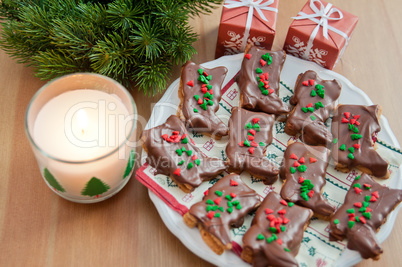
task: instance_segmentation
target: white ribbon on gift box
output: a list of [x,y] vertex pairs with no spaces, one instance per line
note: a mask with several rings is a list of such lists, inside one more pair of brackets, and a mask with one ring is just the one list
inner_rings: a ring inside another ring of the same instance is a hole
[[[339,20],[343,19],[343,14],[339,9],[331,7],[333,6],[329,2],[326,7],[320,0],[310,0],[310,8],[316,13],[312,14],[307,14],[303,12],[299,12],[297,17],[291,17],[294,19],[299,20],[304,19],[308,19],[318,24],[317,25],[311,34],[307,44],[306,50],[302,56],[302,58],[307,59],[309,58],[309,55],[313,45],[313,41],[315,38],[321,26],[323,27],[323,36],[328,40],[328,29],[336,33],[345,38],[346,42],[340,53],[338,59],[341,57],[349,41],[349,36],[345,33],[329,25],[328,24],[328,20]],[[329,17],[336,12],[340,17]],[[321,5],[319,10],[315,4],[316,1]],[[316,17],[320,17],[319,21]]]
[[245,30],[242,42],[241,51],[244,51],[247,44],[247,39],[248,39],[251,27],[254,9],[256,10],[259,15],[263,20],[268,21],[268,19],[266,18],[261,10],[265,10],[272,11],[278,13],[278,8],[268,7],[274,3],[274,0],[270,0],[262,4],[263,0],[256,0],[258,1],[250,0],[228,0],[226,1],[225,2],[224,7],[228,8],[249,7],[248,15],[247,17]]

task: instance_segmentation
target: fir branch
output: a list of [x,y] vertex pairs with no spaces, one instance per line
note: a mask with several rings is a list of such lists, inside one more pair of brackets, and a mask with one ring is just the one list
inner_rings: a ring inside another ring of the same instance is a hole
[[164,88],[167,86],[167,82],[170,77],[171,66],[172,67],[171,63],[166,60],[155,60],[157,61],[148,62],[141,65],[134,72],[132,77],[139,88],[144,91],[144,93],[150,96],[157,94],[160,90],[160,88]]
[[116,1],[108,5],[107,14],[107,18],[111,23],[115,29],[119,29],[126,30],[132,28],[138,20],[142,15],[145,8],[142,4],[134,4],[134,1],[128,0],[116,0]]

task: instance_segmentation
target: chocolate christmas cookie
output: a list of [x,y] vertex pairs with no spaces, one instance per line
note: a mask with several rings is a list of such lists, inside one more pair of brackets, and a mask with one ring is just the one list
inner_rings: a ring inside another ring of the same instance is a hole
[[295,106],[289,115],[285,127],[285,132],[289,135],[294,136],[300,134],[302,141],[310,145],[329,145],[332,140],[332,135],[325,125],[325,121],[329,118],[330,114],[334,109],[336,100],[339,98],[341,91],[341,86],[339,82],[335,80],[324,80],[319,77],[316,72],[309,70],[304,73],[299,75],[295,85],[294,94],[290,100],[290,104]]
[[239,174],[245,170],[256,177],[260,178],[267,184],[273,184],[277,179],[279,169],[274,166],[272,162],[267,159],[265,154],[267,146],[272,143],[272,128],[275,120],[274,115],[270,115],[262,112],[254,112],[243,109],[242,108],[234,107],[229,122],[229,141],[226,147],[227,161],[230,172],[235,172]]
[[243,250],[241,255],[242,259],[256,266],[298,266],[298,262],[295,258],[298,253],[303,236],[304,231],[308,225],[313,213],[310,209],[295,205],[282,199],[276,192],[270,192],[266,197],[257,211],[250,228],[243,237]]
[[164,124],[147,130],[144,130],[141,137],[144,149],[147,153],[147,163],[156,169],[157,173],[167,175],[185,192],[191,192],[204,181],[214,178],[226,169],[225,163],[221,160],[207,157],[202,154],[198,147],[195,146],[194,141],[190,138],[184,125],[176,115],[171,115]]
[[198,226],[202,237],[206,244],[216,253],[221,255],[224,251],[232,248],[230,233],[231,227],[239,227],[243,224],[244,218],[247,214],[255,210],[260,204],[260,199],[257,193],[244,184],[239,175],[235,174],[230,174],[221,179],[204,193],[203,200],[193,205],[183,218],[185,223],[191,228]]
[[336,169],[343,172],[348,172],[355,167],[364,172],[379,178],[388,178],[390,174],[388,168],[388,162],[381,157],[375,150],[375,136],[380,130],[379,120],[382,108],[378,105],[367,106],[359,105],[339,105],[333,118],[332,125],[332,133],[334,137],[332,152],[332,156],[336,165]]
[[250,46],[246,49],[245,54],[237,80],[238,85],[240,89],[240,101],[239,106],[243,108],[255,111],[261,111],[270,114],[280,115],[288,113],[290,111],[288,106],[279,98],[279,90],[280,74],[287,55],[282,51],[278,51],[274,52],[258,48],[254,46]]
[[214,137],[218,139],[228,134],[228,128],[215,114],[219,108],[219,102],[221,98],[221,88],[227,72],[226,67],[218,67],[211,69],[204,68],[199,65],[192,62],[188,62],[182,67],[181,74],[179,92],[178,92],[181,102],[178,109],[178,116],[192,127],[197,132],[206,134]]
[[352,250],[357,250],[364,259],[371,258],[377,260],[382,252],[382,249],[376,237],[376,233],[379,229],[381,225],[385,222],[388,215],[402,200],[402,190],[388,188],[377,183],[367,174],[363,174],[360,176],[356,177],[347,194],[343,205],[337,210],[330,223],[330,241],[348,239],[347,247]]
[[323,146],[311,146],[298,142],[291,142],[288,146],[285,152],[283,162],[280,171],[280,177],[284,182],[280,194],[282,198],[288,201],[294,202],[305,207],[312,209],[316,216],[321,219],[328,220],[330,216],[334,213],[336,208],[325,199],[322,194],[322,189],[325,184],[325,175],[329,160],[329,149]]

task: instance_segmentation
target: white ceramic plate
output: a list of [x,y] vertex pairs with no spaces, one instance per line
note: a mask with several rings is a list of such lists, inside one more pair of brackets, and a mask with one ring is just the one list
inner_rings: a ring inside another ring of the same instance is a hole
[[[208,246],[203,241],[197,228],[191,229],[185,225],[181,215],[171,209],[149,189],[149,195],[163,221],[170,231],[190,250],[195,254],[207,261],[218,266],[250,266],[231,251],[227,251],[222,255],[219,256],[212,252]],[[339,99],[339,103],[346,104],[354,104],[371,105],[373,103],[363,91],[356,87],[348,80],[342,76],[332,71],[323,68],[314,63],[308,62],[292,56],[288,55],[281,74],[281,81],[285,77],[288,85],[293,86],[299,73],[305,72],[307,70],[314,70],[322,79],[337,79],[342,85],[342,92]],[[171,85],[160,100],[155,106],[145,129],[154,127],[164,123],[171,114],[176,114],[177,108],[180,101],[177,93],[179,85],[179,78],[171,84]],[[228,73],[224,85],[239,71],[244,54],[237,54],[239,55],[226,56],[213,61],[202,64],[205,68],[211,68],[219,66],[224,66],[228,68]],[[389,126],[388,122],[384,116],[382,116],[380,122],[382,129],[377,137],[394,147],[400,148],[398,141]],[[351,266],[363,260],[357,252],[346,249],[337,261],[334,266]],[[387,223],[383,225],[377,235],[378,240],[382,243],[390,234],[396,219],[400,206],[388,216]],[[402,189],[402,174],[399,170],[389,185],[389,187]],[[141,163],[145,162],[144,156]]]

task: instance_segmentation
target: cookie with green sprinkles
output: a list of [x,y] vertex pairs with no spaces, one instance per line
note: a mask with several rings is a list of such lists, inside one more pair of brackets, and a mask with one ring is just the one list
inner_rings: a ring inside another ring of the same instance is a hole
[[337,142],[332,145],[332,156],[334,160],[336,169],[342,172],[349,172],[352,168],[356,168],[363,172],[370,174],[378,178],[387,179],[390,175],[388,168],[388,162],[377,153],[375,143],[377,135],[381,128],[379,122],[382,111],[382,107],[379,105],[363,106],[365,105],[338,105],[332,121],[332,133]]
[[241,256],[243,260],[256,266],[298,266],[298,262],[295,258],[298,252],[303,236],[304,231],[307,227],[314,212],[307,208],[296,205],[288,205],[293,202],[288,202],[282,199],[278,193],[274,192],[270,192],[263,201],[257,211],[250,227],[243,237],[243,250]]
[[325,220],[329,220],[330,216],[335,212],[336,208],[323,196],[322,192],[326,182],[325,178],[329,160],[330,150],[323,146],[315,146],[315,147],[299,142],[289,141],[283,157],[283,162],[280,169],[280,178],[284,183],[280,192],[281,197],[287,201],[290,201],[302,206],[312,209],[316,217]]
[[230,232],[233,227],[239,227],[243,225],[244,218],[247,214],[256,210],[261,203],[260,198],[256,192],[245,184],[237,174],[230,174],[222,178],[204,193],[204,198],[199,202],[195,203],[183,217],[185,224],[192,228],[197,226],[205,243],[217,254],[220,255],[226,250],[232,249],[232,241],[230,236]]
[[370,175],[364,173],[356,177],[349,190],[346,195],[345,200],[342,206],[338,208],[333,217],[331,218],[329,227],[330,241],[340,241],[346,238],[348,240],[347,247],[352,250],[356,250],[365,259],[371,258],[375,260],[379,259],[380,255],[383,251],[376,237],[377,232],[381,226],[386,220],[388,215],[393,211],[402,200],[402,190],[389,188],[379,184],[370,177]]
[[192,191],[203,182],[214,178],[219,174],[226,170],[226,164],[221,160],[205,156],[195,144],[194,140],[190,136],[183,122],[176,115],[171,115],[164,124],[143,131],[141,139],[144,149],[147,153],[147,163],[156,169],[157,173],[169,176],[179,187],[183,191],[187,193]]
[[279,170],[266,156],[266,148],[272,143],[273,137],[272,131],[275,119],[274,115],[272,115],[260,112],[255,112],[234,106],[229,122],[229,139],[226,150],[228,169],[229,172],[234,172],[239,174],[244,171],[247,171],[255,177],[263,180],[264,184],[271,184],[276,181]]
[[219,102],[221,98],[221,89],[228,70],[227,68],[222,66],[210,69],[204,67],[193,62],[190,61],[183,65],[181,71],[180,84],[178,92],[181,101],[178,109],[177,116],[178,116],[197,132],[212,136],[218,139],[228,134],[228,128],[216,114],[219,108]]
[[256,46],[248,46],[246,49],[246,54],[248,53],[253,56],[249,59],[245,57],[242,62],[241,68],[237,80],[240,91],[240,98],[239,107],[254,111],[259,111],[269,114],[282,115],[286,114],[290,111],[289,107],[285,104],[279,96],[280,78],[281,71],[287,55],[282,51],[271,51],[255,47]]
[[288,135],[299,136],[302,141],[310,145],[323,145],[328,146],[332,141],[332,135],[325,124],[325,123],[335,108],[335,104],[341,93],[341,84],[336,80],[324,80],[319,77],[317,73],[311,70],[308,70],[298,76],[295,86],[294,93],[290,100],[290,104],[294,106],[293,110],[290,113],[285,125],[285,131]]

